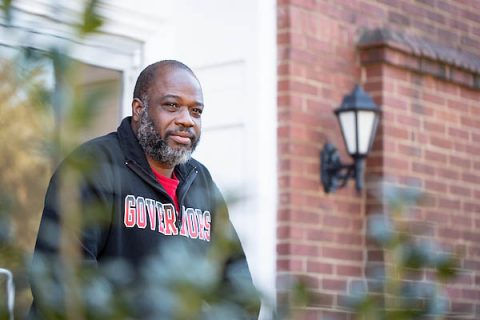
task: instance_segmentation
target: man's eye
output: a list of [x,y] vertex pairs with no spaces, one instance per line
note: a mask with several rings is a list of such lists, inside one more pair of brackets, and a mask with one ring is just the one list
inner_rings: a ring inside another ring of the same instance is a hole
[[176,110],[178,107],[179,106],[175,103],[165,103],[164,106],[169,110]]
[[192,111],[193,114],[197,116],[201,116],[201,115],[203,111],[202,109],[198,108],[193,108]]

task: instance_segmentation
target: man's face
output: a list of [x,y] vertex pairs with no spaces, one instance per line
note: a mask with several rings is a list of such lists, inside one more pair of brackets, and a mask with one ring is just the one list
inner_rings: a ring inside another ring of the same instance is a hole
[[203,95],[200,85],[195,77],[188,71],[178,68],[157,71],[156,79],[148,92],[148,96],[137,102],[143,106],[138,118],[133,118],[138,122],[137,131],[137,137],[147,156],[161,163],[167,167],[172,167],[178,164],[187,162],[199,141],[201,133],[201,115],[203,108]]

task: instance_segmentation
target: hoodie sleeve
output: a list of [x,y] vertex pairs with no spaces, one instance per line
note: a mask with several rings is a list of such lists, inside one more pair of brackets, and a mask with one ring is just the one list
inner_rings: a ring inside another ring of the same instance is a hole
[[105,242],[111,217],[112,207],[112,199],[109,184],[110,179],[101,157],[80,149],[64,161],[55,172],[50,181],[46,194],[42,216],[30,270],[30,280],[33,298],[33,302],[30,319],[54,318],[65,314],[65,297],[74,292],[80,284],[75,278],[81,273],[96,267],[98,255],[101,251]]

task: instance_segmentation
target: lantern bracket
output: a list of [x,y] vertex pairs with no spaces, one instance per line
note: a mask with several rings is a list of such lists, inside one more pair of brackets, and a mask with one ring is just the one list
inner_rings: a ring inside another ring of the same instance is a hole
[[321,153],[321,178],[322,184],[326,193],[334,192],[338,189],[343,188],[347,183],[350,178],[354,178],[356,181],[356,188],[359,192],[363,187],[364,158],[354,158],[354,163],[348,164],[341,163],[340,155],[336,147],[330,143],[326,143]]

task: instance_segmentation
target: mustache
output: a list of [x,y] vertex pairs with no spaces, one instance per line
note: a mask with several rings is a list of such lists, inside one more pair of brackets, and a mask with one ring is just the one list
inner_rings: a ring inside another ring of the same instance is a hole
[[182,128],[178,129],[165,131],[165,138],[166,138],[172,135],[179,135],[184,136],[189,138],[190,140],[195,141],[197,140],[197,137],[195,133],[192,129],[188,128]]

